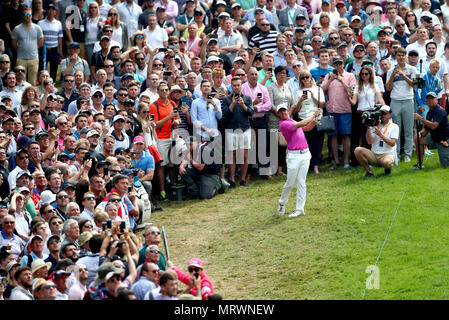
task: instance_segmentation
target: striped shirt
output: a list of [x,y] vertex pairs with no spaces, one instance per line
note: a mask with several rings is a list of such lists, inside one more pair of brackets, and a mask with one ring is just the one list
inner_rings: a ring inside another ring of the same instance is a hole
[[263,36],[261,32],[256,35],[249,41],[249,45],[248,46],[251,51],[254,47],[254,43],[258,41],[260,45],[260,51],[265,51],[271,54],[275,51],[277,50],[277,45],[276,41],[277,37],[280,33],[277,31],[270,30],[268,35],[267,36]]
[[38,22],[38,24],[41,28],[43,32],[45,39],[45,43],[47,48],[54,48],[58,47],[58,39],[63,37],[62,25],[61,22],[55,19],[51,22],[47,19],[43,19]]

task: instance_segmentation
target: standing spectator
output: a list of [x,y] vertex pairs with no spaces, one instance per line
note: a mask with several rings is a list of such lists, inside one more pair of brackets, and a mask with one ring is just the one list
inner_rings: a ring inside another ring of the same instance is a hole
[[[57,72],[59,61],[60,55],[62,55],[62,45],[63,31],[61,22],[56,19],[57,10],[54,4],[49,4],[47,10],[47,15],[46,19],[41,20],[38,24],[41,28],[43,32],[45,39],[44,41],[46,49],[46,60],[50,65],[50,75],[52,79],[56,80]],[[43,59],[39,59],[39,70],[43,70]],[[42,55],[44,50],[40,49],[38,54]]]
[[86,57],[88,61],[93,54],[94,45],[97,40],[99,31],[103,28],[103,20],[100,16],[99,6],[97,2],[94,1],[89,4],[88,9],[86,21],[85,43]]
[[28,8],[24,10],[24,22],[14,28],[11,36],[12,46],[17,52],[17,63],[25,67],[27,75],[27,81],[33,85],[36,84],[39,61],[38,48],[42,47],[44,39],[42,28],[32,22],[32,10]]
[[119,15],[120,19],[126,24],[128,31],[128,39],[138,30],[138,20],[141,13],[142,15],[142,10],[140,6],[132,0],[127,0],[120,4],[117,8]]
[[158,86],[158,91],[159,99],[150,105],[150,115],[154,115],[154,120],[156,124],[157,146],[163,160],[161,164],[157,167],[156,172],[159,184],[161,200],[166,200],[165,185],[165,167],[169,167],[170,171],[171,182],[174,183],[175,179],[172,160],[170,158],[171,138],[172,132],[180,123],[179,115],[174,112],[175,106],[173,102],[169,98],[169,88],[167,82],[161,81]]
[[282,33],[287,30],[294,31],[296,18],[297,16],[302,15],[305,17],[307,26],[308,27],[310,23],[309,18],[309,14],[308,16],[307,11],[305,8],[298,5],[296,0],[287,0],[287,6],[283,9],[278,12],[279,18],[279,31]]
[[85,265],[81,264],[77,264],[74,271],[75,273],[76,281],[70,288],[68,294],[68,299],[71,300],[83,300],[85,292],[86,292],[87,288],[88,273],[88,269]]
[[157,18],[155,14],[149,14],[148,17],[148,24],[147,28],[143,30],[143,31],[146,36],[147,41],[149,46],[153,49],[165,47],[167,47],[168,43],[168,36],[167,31],[163,29],[158,25]]
[[327,111],[334,117],[336,131],[327,134],[331,137],[331,148],[334,161],[331,168],[334,169],[340,165],[338,154],[338,143],[337,136],[339,133],[342,137],[344,156],[344,168],[345,170],[353,168],[349,164],[351,127],[352,121],[352,112],[350,100],[352,94],[351,87],[355,87],[356,83],[355,76],[351,73],[346,72],[343,67],[344,63],[343,58],[338,58],[334,60],[333,66],[336,70],[337,74],[329,73],[325,78],[322,85],[322,89],[328,92],[329,100],[326,107]]
[[83,73],[82,82],[88,82],[91,74],[88,62],[80,56],[81,48],[80,43],[76,42],[71,42],[68,47],[68,56],[61,61],[61,76],[65,76],[66,74],[75,75],[75,83],[76,81],[76,76],[75,72],[80,71]]
[[[386,90],[391,90],[391,107],[393,115],[392,119],[399,127],[399,132],[401,133],[403,127],[404,130],[404,162],[410,162],[413,150],[413,129],[414,125],[413,118],[414,109],[413,96],[413,78],[415,78],[417,72],[416,68],[411,66],[406,63],[406,55],[407,51],[403,48],[400,48],[395,52],[394,57],[397,62],[396,66],[388,71],[386,78],[387,82],[385,86]],[[399,161],[401,149],[401,139],[400,134],[397,143],[397,158]]]
[[256,35],[250,39],[248,47],[251,51],[254,46],[259,47],[261,51],[265,51],[272,54],[277,48],[276,41],[279,32],[270,30],[270,24],[268,20],[262,20],[260,26],[261,24],[261,32]]
[[[111,26],[105,25],[102,32],[106,35],[111,36],[111,51],[112,49],[112,44],[115,40],[119,45],[119,49],[123,49],[123,51],[127,50],[129,46],[130,37],[128,35],[129,33],[128,28],[126,23],[120,21],[119,13],[117,9],[113,7],[109,10],[108,17],[110,21]],[[112,35],[108,33],[111,27],[112,29]]]
[[[241,94],[242,84],[242,80],[238,77],[234,77],[231,82],[232,93],[223,99],[223,116],[227,119],[225,127],[226,134],[225,138],[226,144],[226,150],[228,158],[230,180],[230,184],[229,188],[235,188],[235,174],[237,159],[240,165],[241,186],[248,186],[245,180],[248,167],[248,152],[251,146],[251,140],[250,119],[254,112],[251,97]],[[242,162],[242,152],[243,154],[243,164]]]
[[85,43],[86,21],[87,17],[86,13],[83,8],[85,4],[86,0],[76,0],[76,6],[70,5],[65,12],[66,14],[66,20],[65,29],[69,43],[77,42],[80,49],[79,54],[82,59],[87,59],[86,54],[85,47]]
[[166,12],[166,18],[167,22],[174,24],[176,23],[176,17],[178,17],[178,3],[172,0],[159,0],[154,7],[157,13],[157,8],[163,7],[165,12]]
[[218,37],[219,52],[224,53],[228,55],[232,62],[236,56],[238,51],[242,48],[243,39],[242,39],[241,35],[233,30],[233,24],[231,19],[227,18],[223,24],[224,35]]

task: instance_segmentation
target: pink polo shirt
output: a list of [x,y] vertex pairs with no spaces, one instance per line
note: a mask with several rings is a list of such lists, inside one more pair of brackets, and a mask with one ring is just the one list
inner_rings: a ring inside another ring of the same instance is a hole
[[[326,105],[327,111],[331,113],[337,113],[341,114],[346,113],[351,113],[352,111],[350,102],[347,96],[346,91],[342,83],[337,80],[333,80],[330,84],[328,88],[328,95],[329,99]],[[351,73],[344,71],[342,75],[343,80],[346,85],[355,87],[357,83],[356,82],[355,76]],[[329,81],[330,73],[328,73],[325,78],[323,82],[322,86],[326,85]]]
[[279,123],[279,128],[282,133],[286,139],[287,143],[288,150],[303,150],[309,148],[302,128],[295,129],[295,121],[291,119],[286,120],[281,120]]

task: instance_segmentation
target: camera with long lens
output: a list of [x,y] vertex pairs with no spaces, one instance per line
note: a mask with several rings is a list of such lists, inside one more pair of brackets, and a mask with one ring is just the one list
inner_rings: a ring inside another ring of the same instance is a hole
[[416,74],[416,78],[414,79],[413,80],[413,86],[418,89],[424,89],[425,87],[425,80],[422,75],[423,74]]
[[378,125],[380,123],[383,113],[383,112],[379,110],[381,109],[382,105],[380,104],[375,104],[371,109],[363,112],[361,116],[361,118],[365,120],[364,124],[369,127]]

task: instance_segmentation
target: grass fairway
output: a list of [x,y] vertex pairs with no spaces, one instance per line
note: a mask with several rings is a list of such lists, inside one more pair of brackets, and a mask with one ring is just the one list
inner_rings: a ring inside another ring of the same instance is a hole
[[[448,299],[449,240],[448,227],[449,204],[446,200],[448,171],[440,168],[438,155],[434,155],[425,163],[426,168],[419,172],[410,168],[413,162],[394,167],[392,177],[382,177],[383,169],[375,168],[376,177],[368,180],[360,179],[364,174],[363,169],[358,168],[348,172],[339,169],[334,172],[323,167],[320,176],[309,174],[307,185],[306,215],[298,218],[276,217],[277,203],[285,178],[275,181],[252,180],[249,188],[239,187],[206,201],[164,202],[164,211],[153,213],[152,223],[166,228],[172,262],[184,270],[190,257],[196,256],[202,259],[207,273],[214,283],[215,291],[228,299],[361,299],[366,285],[367,266],[374,265],[404,191],[406,191],[378,263],[380,274],[380,288],[366,291],[365,299]],[[295,193],[291,193],[286,215],[294,211]]]

